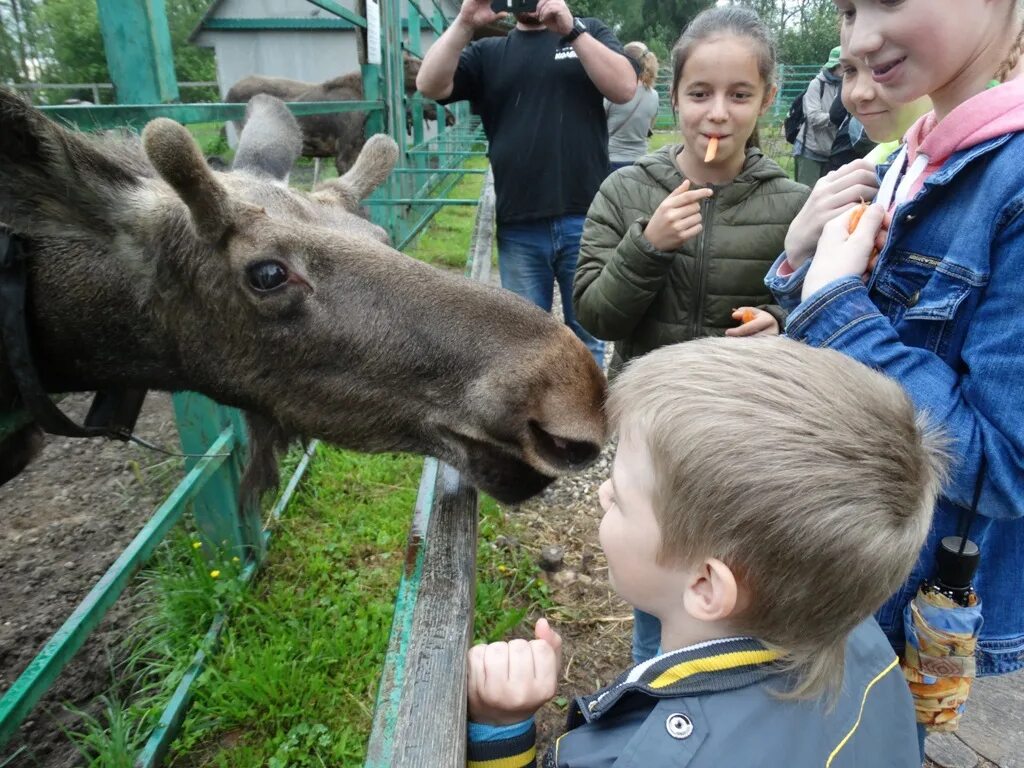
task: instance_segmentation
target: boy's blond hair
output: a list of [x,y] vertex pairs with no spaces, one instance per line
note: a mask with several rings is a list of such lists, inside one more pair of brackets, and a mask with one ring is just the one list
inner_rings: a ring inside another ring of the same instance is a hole
[[946,463],[938,436],[928,430],[899,384],[842,354],[778,337],[704,339],[663,348],[634,361],[614,382],[607,409],[621,437],[647,449],[653,470],[649,491],[662,536],[660,560],[690,564],[712,556],[726,563],[752,598],[750,607],[735,618],[736,629],[782,650],[798,679],[789,696],[808,697],[837,692],[842,680],[845,640],[852,629],[871,614],[907,580],[925,539]]

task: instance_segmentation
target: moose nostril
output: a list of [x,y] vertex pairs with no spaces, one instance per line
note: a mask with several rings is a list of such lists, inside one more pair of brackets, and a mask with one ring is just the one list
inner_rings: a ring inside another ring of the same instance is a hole
[[530,421],[530,429],[538,452],[545,459],[558,467],[575,470],[584,468],[594,461],[600,453],[601,446],[589,441],[579,441],[550,434],[534,421]]

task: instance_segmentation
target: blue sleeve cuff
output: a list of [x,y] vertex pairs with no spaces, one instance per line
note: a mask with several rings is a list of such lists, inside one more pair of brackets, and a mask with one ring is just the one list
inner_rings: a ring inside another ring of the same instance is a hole
[[789,316],[786,328],[786,335],[815,347],[829,347],[844,346],[840,341],[844,335],[856,327],[863,325],[867,321],[882,320],[891,331],[891,326],[870,298],[867,289],[859,277],[853,276],[840,279],[828,284],[800,304]]
[[510,739],[523,735],[531,729],[534,723],[533,717],[512,725],[499,726],[472,722],[468,722],[468,741],[473,742],[489,742]]
[[801,302],[801,294],[804,280],[812,260],[806,261],[792,273],[784,277],[778,276],[778,270],[787,258],[784,252],[775,261],[765,278],[765,284],[775,297],[778,302],[785,310],[792,312]]

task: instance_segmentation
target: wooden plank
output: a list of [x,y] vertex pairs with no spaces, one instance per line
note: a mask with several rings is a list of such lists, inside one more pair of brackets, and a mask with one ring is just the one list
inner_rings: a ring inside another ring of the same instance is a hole
[[438,479],[437,506],[427,533],[425,562],[407,659],[408,674],[405,680],[391,765],[415,768],[465,765],[466,684],[465,663],[472,636],[476,573],[477,515],[477,491],[464,483],[455,469],[442,464]]
[[[365,768],[418,768],[465,765],[466,720],[466,658],[472,637],[475,597],[478,514],[476,490],[466,485],[455,470],[432,459],[425,461],[406,557],[406,569],[399,588],[389,644],[377,700]],[[480,198],[474,231],[467,257],[466,275],[488,283],[495,218],[494,178],[489,172]]]
[[399,593],[365,766],[369,768],[430,768],[465,765],[466,680],[465,661],[471,639],[476,571],[477,491],[463,482],[457,471],[432,459],[426,460],[407,556],[406,567]]

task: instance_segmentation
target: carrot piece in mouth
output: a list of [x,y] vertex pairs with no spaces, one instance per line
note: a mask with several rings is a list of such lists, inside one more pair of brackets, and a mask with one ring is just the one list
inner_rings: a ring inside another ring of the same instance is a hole
[[719,137],[711,137],[709,140],[704,162],[709,163],[713,161],[717,154],[719,143]]

